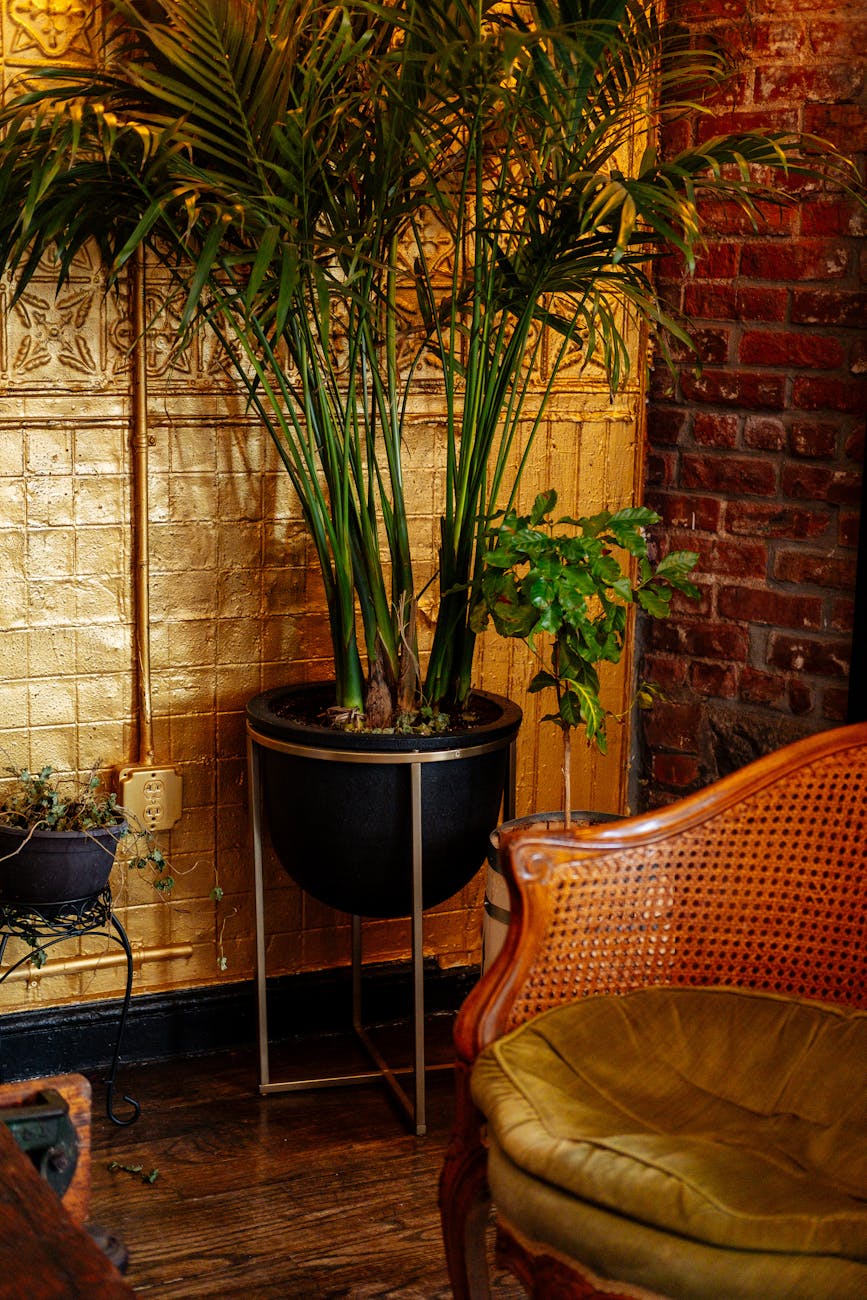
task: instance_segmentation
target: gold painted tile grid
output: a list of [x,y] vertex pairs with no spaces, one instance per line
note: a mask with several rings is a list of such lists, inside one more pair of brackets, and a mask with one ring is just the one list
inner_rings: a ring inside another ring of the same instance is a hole
[[[123,870],[116,868],[120,912],[138,954],[137,992],[248,977],[253,956],[243,711],[248,696],[272,684],[328,675],[328,648],[318,580],[309,566],[306,542],[285,481],[260,430],[227,411],[223,395],[201,389],[196,400],[209,416],[170,415],[170,399],[155,394],[151,472],[151,644],[156,761],[176,764],[184,775],[184,818],[166,840],[178,884],[168,906],[137,880],[124,888]],[[0,740],[11,761],[81,770],[98,756],[111,768],[135,758],[134,683],[131,642],[129,460],[124,420],[108,425],[40,422],[37,428],[4,419],[10,399],[0,396],[3,459],[0,543],[19,605],[8,619],[4,584]],[[523,489],[526,500],[548,483],[586,485],[581,508],[596,509],[614,488],[597,469],[635,458],[634,417],[629,408],[618,416],[554,417]],[[289,972],[348,960],[348,921],[308,900],[273,862],[269,868],[270,968]],[[519,747],[519,813],[557,804],[560,775],[555,730],[538,724],[542,700],[525,701],[527,718]],[[482,876],[428,917],[426,941],[443,963],[463,964],[478,957],[479,913],[484,884]],[[480,684],[521,699],[531,670],[522,649],[488,638],[482,650]],[[625,765],[615,739],[603,778],[579,756],[576,775],[593,807],[618,807]],[[41,979],[29,997],[56,1000],[109,995],[118,977],[110,971]],[[428,454],[420,451],[418,475],[410,471],[414,526],[433,548],[438,502]],[[369,924],[367,943],[371,959],[387,959],[408,950],[405,922]],[[175,958],[149,959],[147,952],[173,947],[192,950]],[[430,414],[417,429],[422,442],[436,429]],[[225,892],[219,906],[208,895],[216,882]],[[104,497],[93,488],[105,479]]]

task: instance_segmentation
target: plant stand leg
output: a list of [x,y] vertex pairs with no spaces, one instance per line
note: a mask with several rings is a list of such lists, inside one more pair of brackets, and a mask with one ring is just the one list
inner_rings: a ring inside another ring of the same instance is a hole
[[427,1133],[426,1117],[423,934],[421,764],[410,764],[412,788],[412,937],[411,941],[413,1006],[413,1050],[414,1104],[410,1100],[396,1076],[406,1071],[395,1071],[389,1066],[363,1025],[361,1000],[362,944],[361,917],[352,916],[352,958],[353,1026],[357,1035],[412,1124],[417,1137]]
[[[348,1086],[371,1082],[385,1081],[420,1137],[427,1132],[425,1078],[422,854],[422,809],[421,762],[409,763],[412,786],[412,918],[413,1042],[413,1067],[391,1068],[363,1025],[362,1006],[362,922],[359,916],[352,916],[352,1020],[355,1033],[376,1068],[372,1071],[356,1071],[323,1077],[272,1080],[270,1070],[270,1046],[268,1025],[262,805],[261,790],[261,761],[257,742],[248,732],[248,759],[250,779],[250,811],[253,847],[255,920],[256,930],[256,987],[260,1094],[307,1090],[324,1087]],[[410,1072],[414,1074],[414,1103],[407,1095],[396,1076]]]
[[[0,1083],[5,1082],[5,1073],[3,1061],[2,1044],[2,1021],[0,1021]],[[8,933],[3,933],[0,937],[0,965],[1,967],[9,937]],[[0,985],[4,980],[6,975],[0,975]]]
[[269,1047],[267,1009],[265,911],[262,839],[261,774],[261,761],[259,748],[248,735],[248,762],[250,811],[254,868],[254,899],[256,946],[257,1040],[258,1044],[260,1093],[265,1093],[270,1087]]
[[503,821],[512,821],[516,815],[516,788],[517,766],[517,740],[515,736],[509,744],[507,754],[507,771],[503,794]]
[[[268,1023],[263,835],[261,778],[262,766],[259,746],[248,732],[248,757],[250,813],[253,846],[255,923],[256,931],[256,986],[259,1075],[259,1094],[264,1095],[283,1092],[299,1091],[380,1081],[384,1076],[382,1065],[374,1071],[357,1072],[312,1078],[291,1078],[272,1081],[270,1067],[270,1044]],[[361,947],[360,918],[353,917],[353,1022],[369,1053],[372,1046],[360,1026],[361,990]]]
[[106,1108],[108,1117],[115,1125],[123,1127],[131,1124],[139,1118],[141,1107],[137,1101],[125,1094],[122,1099],[132,1108],[132,1113],[126,1117],[121,1117],[116,1114],[114,1108],[114,1091],[121,1044],[130,1003],[133,973],[132,952],[125,929],[113,912],[110,921],[115,934],[109,936],[122,947],[126,957],[126,985],[110,1073],[106,1086]]
[[422,770],[420,764],[415,763],[411,765],[412,801],[412,947],[415,1114],[415,1131],[419,1137],[426,1133],[426,1104],[425,1077],[423,929],[422,820]]
[[[348,1074],[339,1080],[348,1084],[378,1079],[386,1084],[418,1136],[426,1135],[423,988],[423,963],[413,950],[413,1066],[393,1068],[385,1058],[363,1022],[362,1009],[362,972],[361,917],[352,916],[353,1028],[359,1041],[378,1070],[375,1074]],[[413,1103],[397,1076],[410,1073],[414,1074],[415,1092]]]

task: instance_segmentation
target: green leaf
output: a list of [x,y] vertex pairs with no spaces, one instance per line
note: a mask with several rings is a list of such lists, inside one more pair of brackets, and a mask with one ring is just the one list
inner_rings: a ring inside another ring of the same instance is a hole
[[531,633],[536,623],[537,613],[533,606],[523,598],[518,589],[512,574],[506,573],[502,578],[496,589],[486,588],[487,606],[499,635],[525,637]]
[[531,680],[527,688],[529,693],[537,693],[543,690],[557,685],[557,679],[549,672],[545,670],[540,670]]
[[597,693],[579,684],[575,688],[574,694],[578,700],[580,719],[584,724],[588,741],[594,741],[601,753],[606,753],[605,724],[605,712]]
[[623,526],[630,528],[648,528],[661,522],[658,513],[646,506],[623,507],[611,516],[609,521],[612,531],[617,531]]
[[469,623],[472,631],[477,635],[481,635],[486,629],[490,620],[490,615],[483,598],[476,598],[470,606],[469,615]]
[[530,522],[533,527],[537,526],[555,509],[557,498],[557,492],[552,488],[536,496],[530,515]]
[[250,273],[246,289],[245,300],[247,308],[251,309],[267,272],[271,270],[272,263],[279,239],[279,228],[274,224],[265,229],[260,239],[259,246]]
[[633,591],[632,584],[628,576],[624,576],[611,583],[610,589],[618,598],[630,604],[633,598]]
[[568,690],[563,695],[560,702],[560,716],[569,727],[576,727],[582,724],[582,702],[575,690]]
[[560,593],[566,607],[576,611],[586,609],[586,600],[598,593],[600,584],[593,572],[584,562],[579,565],[569,565],[563,571],[560,583]]
[[219,250],[230,221],[229,213],[221,213],[214,216],[190,279],[187,299],[181,316],[179,329],[182,334],[187,330],[199,305],[203,289],[213,274]]
[[295,305],[295,294],[299,278],[299,269],[296,254],[291,247],[283,245],[279,268],[279,287],[277,295],[277,306],[275,318],[275,333],[280,338],[285,332],[292,309]]
[[[516,557],[506,546],[502,545],[486,553],[486,561],[487,565],[494,568],[507,569],[511,568],[516,562]],[[519,554],[517,558],[518,563],[523,562],[523,556]]]
[[670,592],[658,591],[648,587],[636,590],[636,600],[645,611],[654,617],[667,618],[670,612]]
[[612,517],[611,512],[604,511],[592,516],[584,516],[577,519],[566,518],[562,521],[581,529],[585,536],[594,538],[607,527]]
[[553,634],[557,633],[561,626],[563,617],[563,611],[558,601],[552,601],[549,605],[543,608],[536,624],[536,629]]
[[699,553],[691,551],[676,551],[670,553],[658,562],[656,569],[657,576],[666,578],[686,576],[699,562]]
[[593,566],[593,575],[599,589],[609,588],[622,576],[622,569],[616,558],[610,554],[600,556]]
[[548,612],[555,598],[555,586],[548,578],[539,574],[537,569],[521,583],[521,595],[526,599],[538,610]]

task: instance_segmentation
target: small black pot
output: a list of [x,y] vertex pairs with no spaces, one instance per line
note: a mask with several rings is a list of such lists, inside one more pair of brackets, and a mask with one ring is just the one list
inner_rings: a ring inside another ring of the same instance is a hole
[[52,904],[84,899],[100,894],[107,884],[116,853],[118,841],[126,828],[124,823],[85,831],[36,831],[0,826],[0,905],[43,907]]
[[[285,870],[308,894],[332,907],[361,916],[386,918],[409,915],[411,908],[411,765],[394,761],[393,755],[462,750],[460,759],[424,762],[421,767],[422,807],[423,905],[428,908],[456,894],[478,871],[484,859],[488,835],[496,824],[507,772],[508,748],[523,718],[518,706],[502,697],[478,691],[473,697],[492,719],[463,733],[432,736],[404,736],[341,731],[280,716],[293,700],[320,700],[323,711],[334,699],[333,685],[276,688],[253,698],[246,710],[252,732],[310,751],[286,754],[260,746],[263,802],[272,844]],[[371,763],[316,758],[322,751],[370,754]],[[494,742],[491,752],[473,754]]]
[[[503,823],[490,833],[487,855],[486,891],[484,902],[482,957],[482,971],[487,971],[503,946],[511,917],[511,902],[499,855],[499,842],[502,831],[531,830],[538,832],[563,829],[564,817],[562,811],[536,813]],[[571,813],[572,824],[576,827],[600,825],[622,819],[621,815],[574,809]]]

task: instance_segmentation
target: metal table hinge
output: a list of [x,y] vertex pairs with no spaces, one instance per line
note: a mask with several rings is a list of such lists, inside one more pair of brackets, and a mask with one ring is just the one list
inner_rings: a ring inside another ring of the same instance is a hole
[[69,1108],[65,1099],[55,1089],[43,1089],[33,1095],[32,1100],[0,1108],[0,1121],[8,1127],[18,1147],[27,1154],[37,1170],[60,1198],[66,1190],[74,1177],[78,1156],[78,1146],[76,1130],[69,1116]]

